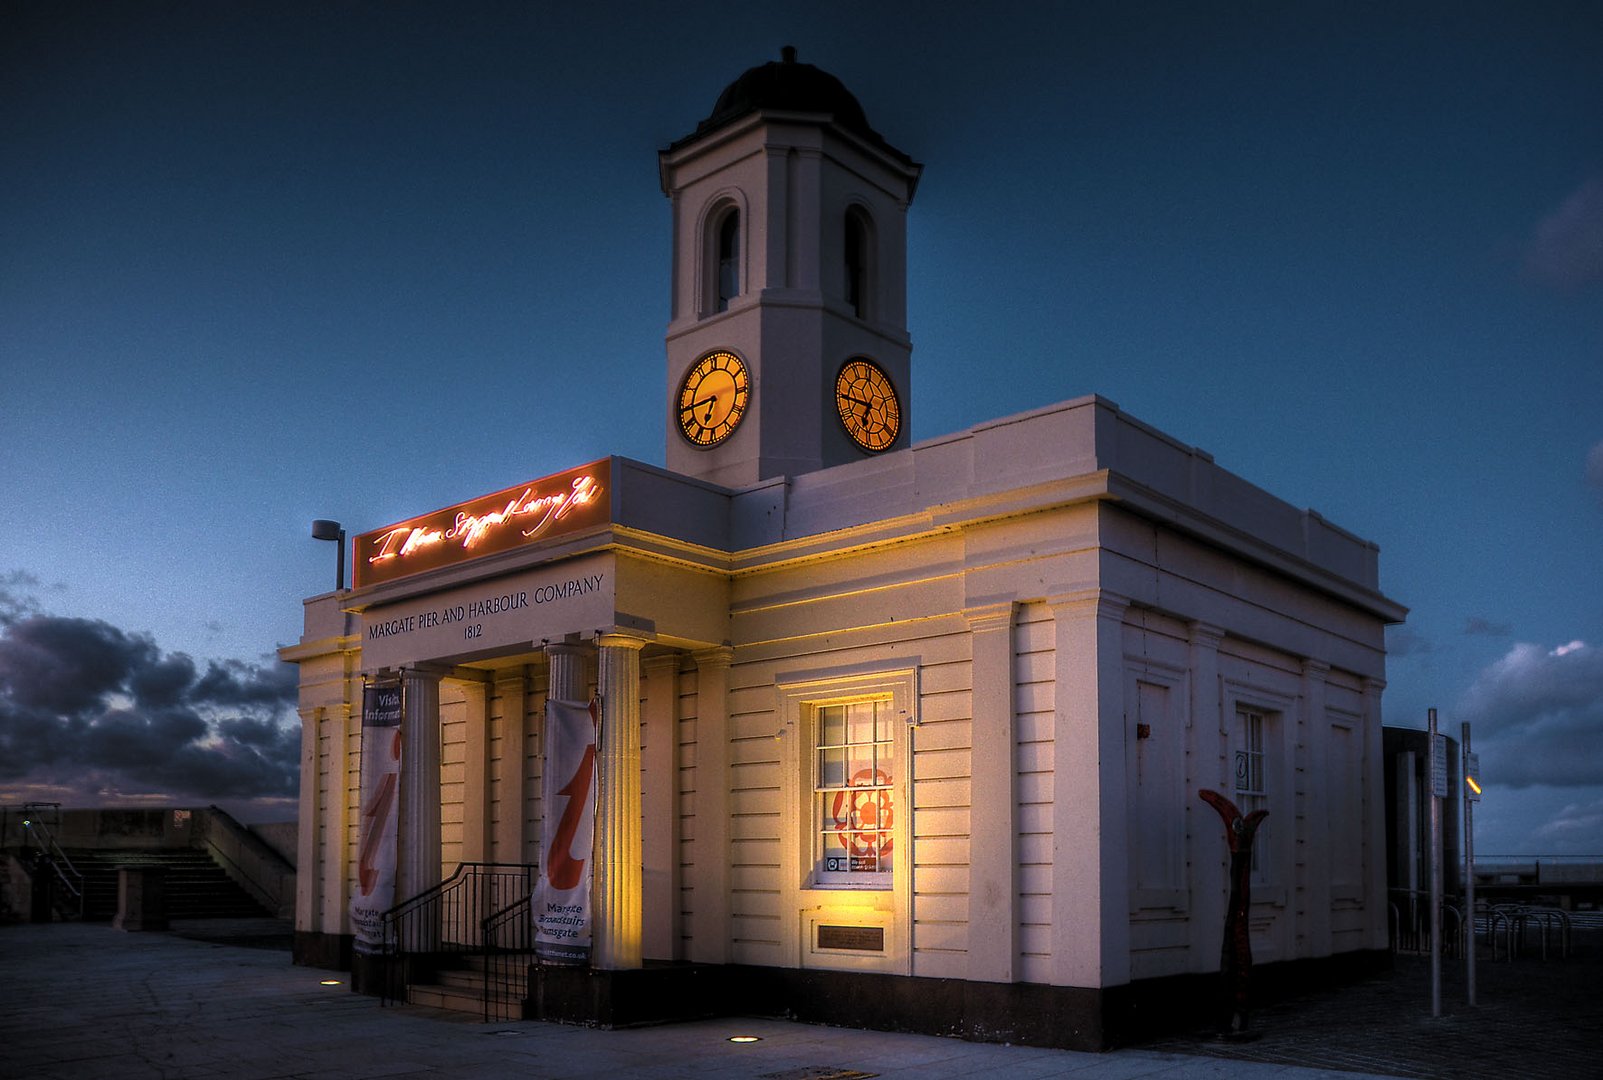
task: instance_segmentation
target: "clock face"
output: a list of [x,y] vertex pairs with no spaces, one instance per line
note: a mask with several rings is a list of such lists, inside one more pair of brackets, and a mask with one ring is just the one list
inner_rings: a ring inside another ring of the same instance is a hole
[[883,370],[866,359],[854,358],[845,364],[837,378],[835,396],[838,413],[845,430],[857,445],[868,451],[883,451],[894,443],[900,430],[900,406],[894,386]]
[[681,384],[678,397],[678,421],[682,433],[692,444],[702,447],[714,446],[730,436],[744,417],[750,398],[751,388],[748,370],[740,358],[727,351],[709,353],[690,368]]

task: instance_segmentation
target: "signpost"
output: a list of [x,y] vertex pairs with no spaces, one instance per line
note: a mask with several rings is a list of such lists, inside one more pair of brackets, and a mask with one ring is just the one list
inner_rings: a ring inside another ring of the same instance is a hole
[[1470,1006],[1476,1006],[1475,880],[1473,832],[1473,805],[1481,800],[1480,771],[1478,754],[1471,752],[1471,726],[1467,721],[1461,723],[1461,736],[1463,764],[1463,801],[1465,868],[1465,916],[1467,928],[1466,961],[1467,1001]]
[[1441,1017],[1441,962],[1442,842],[1441,799],[1447,795],[1447,768],[1444,738],[1438,732],[1437,709],[1431,707],[1428,712],[1429,768],[1429,796],[1428,800],[1430,859],[1430,958],[1432,1018]]

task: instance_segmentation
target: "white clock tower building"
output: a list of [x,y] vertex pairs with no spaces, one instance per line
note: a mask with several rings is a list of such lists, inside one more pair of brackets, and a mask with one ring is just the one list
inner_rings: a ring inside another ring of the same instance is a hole
[[707,119],[659,155],[661,187],[673,205],[672,314],[666,337],[669,418],[666,463],[671,470],[733,488],[857,460],[909,445],[910,339],[906,326],[906,214],[922,168],[870,128],[860,104],[838,79],[797,59],[787,46],[781,60],[750,69],[723,91]]

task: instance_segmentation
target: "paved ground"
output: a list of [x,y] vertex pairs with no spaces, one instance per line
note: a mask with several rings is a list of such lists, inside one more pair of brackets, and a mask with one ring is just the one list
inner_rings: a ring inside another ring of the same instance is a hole
[[1484,945],[1477,959],[1477,1007],[1468,1006],[1462,960],[1443,961],[1442,1017],[1432,1018],[1428,958],[1398,957],[1393,971],[1358,983],[1289,1000],[1253,1014],[1253,1023],[1263,1034],[1253,1043],[1221,1046],[1206,1038],[1172,1038],[1148,1043],[1146,1049],[1228,1056],[1238,1059],[1330,1069],[1360,1070],[1433,1080],[1584,1080],[1603,1077],[1603,933],[1576,933],[1568,959],[1524,957],[1512,962],[1492,962]]
[[[1087,1054],[744,1019],[611,1032],[529,1022],[486,1024],[421,1008],[387,1008],[340,985],[319,985],[331,973],[289,965],[283,927],[263,922],[182,924],[173,933],[122,933],[100,923],[0,927],[0,980],[10,1000],[0,1015],[0,1078],[184,1080],[353,1080],[436,1077],[536,1080],[709,1077],[719,1080],[851,1080],[871,1076],[926,1080],[963,1077],[1188,1080],[1353,1080],[1360,1076],[1603,1077],[1603,969],[1595,944],[1571,962],[1484,964],[1483,1007],[1432,1022],[1418,964],[1405,964],[1393,976],[1266,1010],[1257,1017],[1264,1038],[1246,1045],[1182,1039],[1105,1054]],[[726,1041],[734,1033],[756,1034],[762,1041],[740,1046]]]

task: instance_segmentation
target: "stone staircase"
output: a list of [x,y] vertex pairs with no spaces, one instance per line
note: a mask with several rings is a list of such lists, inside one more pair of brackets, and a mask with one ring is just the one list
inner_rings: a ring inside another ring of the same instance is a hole
[[84,903],[83,918],[87,921],[110,921],[118,910],[118,868],[122,866],[156,866],[164,870],[164,907],[167,919],[236,918],[272,916],[203,851],[184,848],[149,851],[66,849],[73,866],[83,875]]
[[[499,956],[495,962],[497,970],[493,973],[487,973],[485,957],[468,955],[451,958],[451,966],[438,968],[428,983],[408,983],[406,1003],[469,1014],[491,1021],[519,1020],[523,1018],[523,1003],[527,995],[527,972],[532,956]],[[495,983],[486,1010],[486,981]]]

